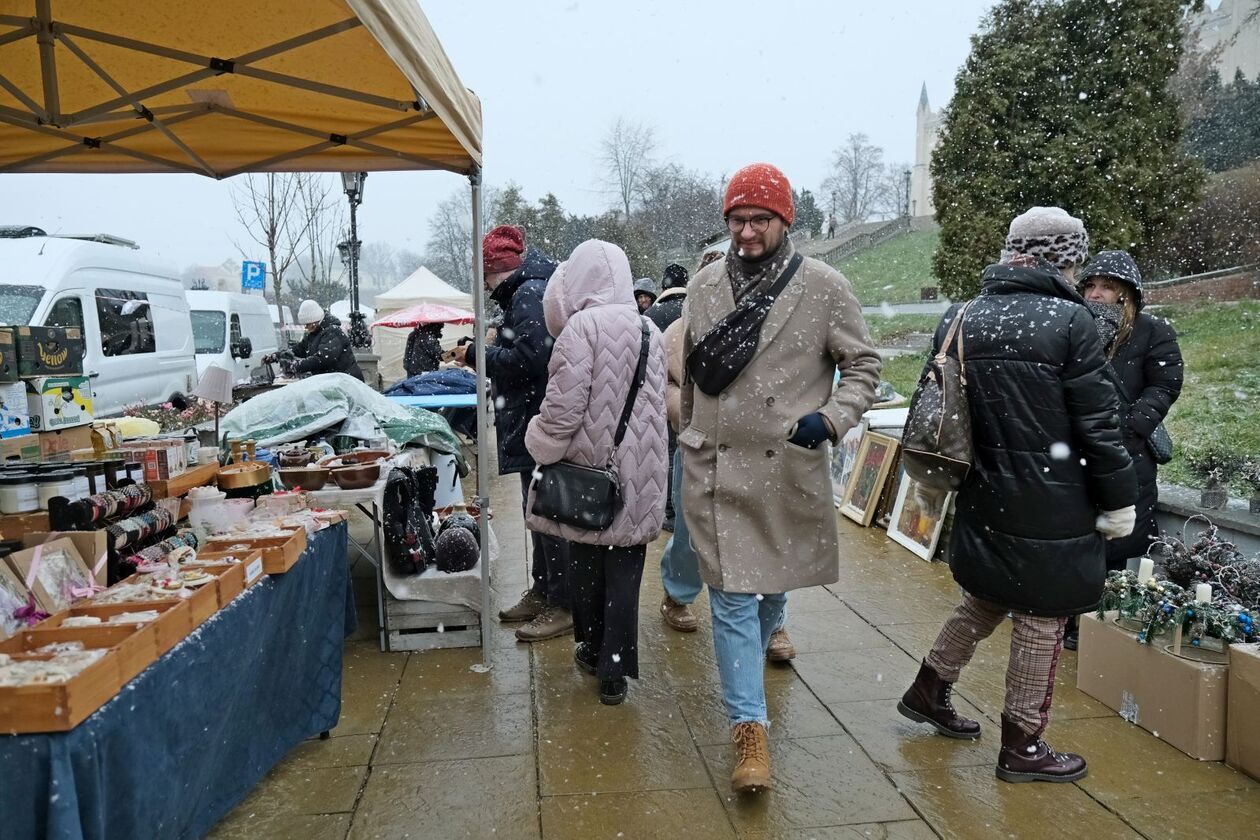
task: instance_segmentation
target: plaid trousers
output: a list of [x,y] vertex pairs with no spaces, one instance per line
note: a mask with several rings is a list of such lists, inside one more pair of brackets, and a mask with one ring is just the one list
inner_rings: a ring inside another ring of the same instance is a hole
[[[1013,630],[1006,679],[1004,714],[1030,735],[1040,736],[1048,724],[1056,671],[1062,647],[1066,618],[1034,616],[1012,612]],[[979,642],[990,635],[1007,615],[1008,610],[964,592],[962,601],[946,621],[925,661],[945,682],[956,682],[962,669],[972,658]]]

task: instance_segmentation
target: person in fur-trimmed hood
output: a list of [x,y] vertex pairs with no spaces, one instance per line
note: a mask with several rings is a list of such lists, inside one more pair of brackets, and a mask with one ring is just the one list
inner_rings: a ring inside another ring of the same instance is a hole
[[662,333],[675,321],[681,317],[687,293],[688,273],[685,268],[677,264],[670,264],[665,268],[662,284],[662,292],[644,314],[654,322]]
[[[1070,281],[1088,255],[1088,239],[1083,223],[1058,207],[1036,207],[1012,221],[1002,262],[984,269],[981,293],[963,313],[961,304],[947,312],[935,333],[934,352],[956,316],[965,318],[959,328],[974,452],[971,470],[957,494],[950,544],[950,570],[963,591],[961,603],[947,620],[897,709],[904,717],[933,725],[940,734],[957,739],[979,739],[980,724],[956,713],[950,691],[980,643],[1010,615],[1013,625],[996,774],[1006,782],[1070,782],[1086,776],[1087,764],[1080,755],[1056,753],[1044,740],[1067,617],[1096,607],[1105,581],[1105,540],[1126,537],[1134,526],[1136,486],[1131,458],[1122,444],[1115,395],[1095,321]],[[938,513],[945,497],[918,486],[915,500],[929,513]]]

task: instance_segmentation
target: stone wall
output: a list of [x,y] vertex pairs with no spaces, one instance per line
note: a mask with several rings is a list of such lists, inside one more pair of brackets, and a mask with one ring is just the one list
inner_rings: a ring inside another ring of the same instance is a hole
[[1152,304],[1162,304],[1204,302],[1223,302],[1260,299],[1260,266],[1254,266],[1229,274],[1182,278],[1155,284],[1148,284],[1144,291],[1146,302]]

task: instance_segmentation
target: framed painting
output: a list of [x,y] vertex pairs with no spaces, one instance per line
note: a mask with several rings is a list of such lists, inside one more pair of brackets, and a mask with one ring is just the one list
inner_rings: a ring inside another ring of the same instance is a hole
[[831,462],[831,472],[833,491],[833,499],[836,507],[840,507],[844,493],[857,458],[857,454],[864,432],[865,423],[859,423],[848,431],[832,449]]
[[902,454],[899,447],[881,492],[873,520],[873,524],[884,529],[888,528],[891,517],[891,512],[895,501],[897,489],[905,473],[902,463]]
[[943,525],[945,514],[952,502],[954,493],[948,493],[940,511],[933,515],[923,510],[914,499],[914,490],[917,482],[908,475],[903,475],[899,484],[888,528],[889,537],[924,560],[931,561],[935,554]]
[[895,438],[882,434],[868,431],[863,435],[852,472],[846,486],[840,509],[843,514],[864,526],[868,526],[874,516],[881,492],[893,463],[899,444]]

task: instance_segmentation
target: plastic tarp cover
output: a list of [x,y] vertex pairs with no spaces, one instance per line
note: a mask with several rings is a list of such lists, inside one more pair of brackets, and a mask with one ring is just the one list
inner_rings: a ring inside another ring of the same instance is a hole
[[305,439],[319,432],[344,426],[346,431],[378,428],[399,447],[409,444],[424,446],[439,452],[457,456],[461,475],[467,474],[467,467],[462,458],[458,441],[444,417],[427,410],[399,405],[353,377],[341,372],[313,376],[252,398],[234,409],[221,420],[221,431],[225,439],[255,439],[262,448]]

